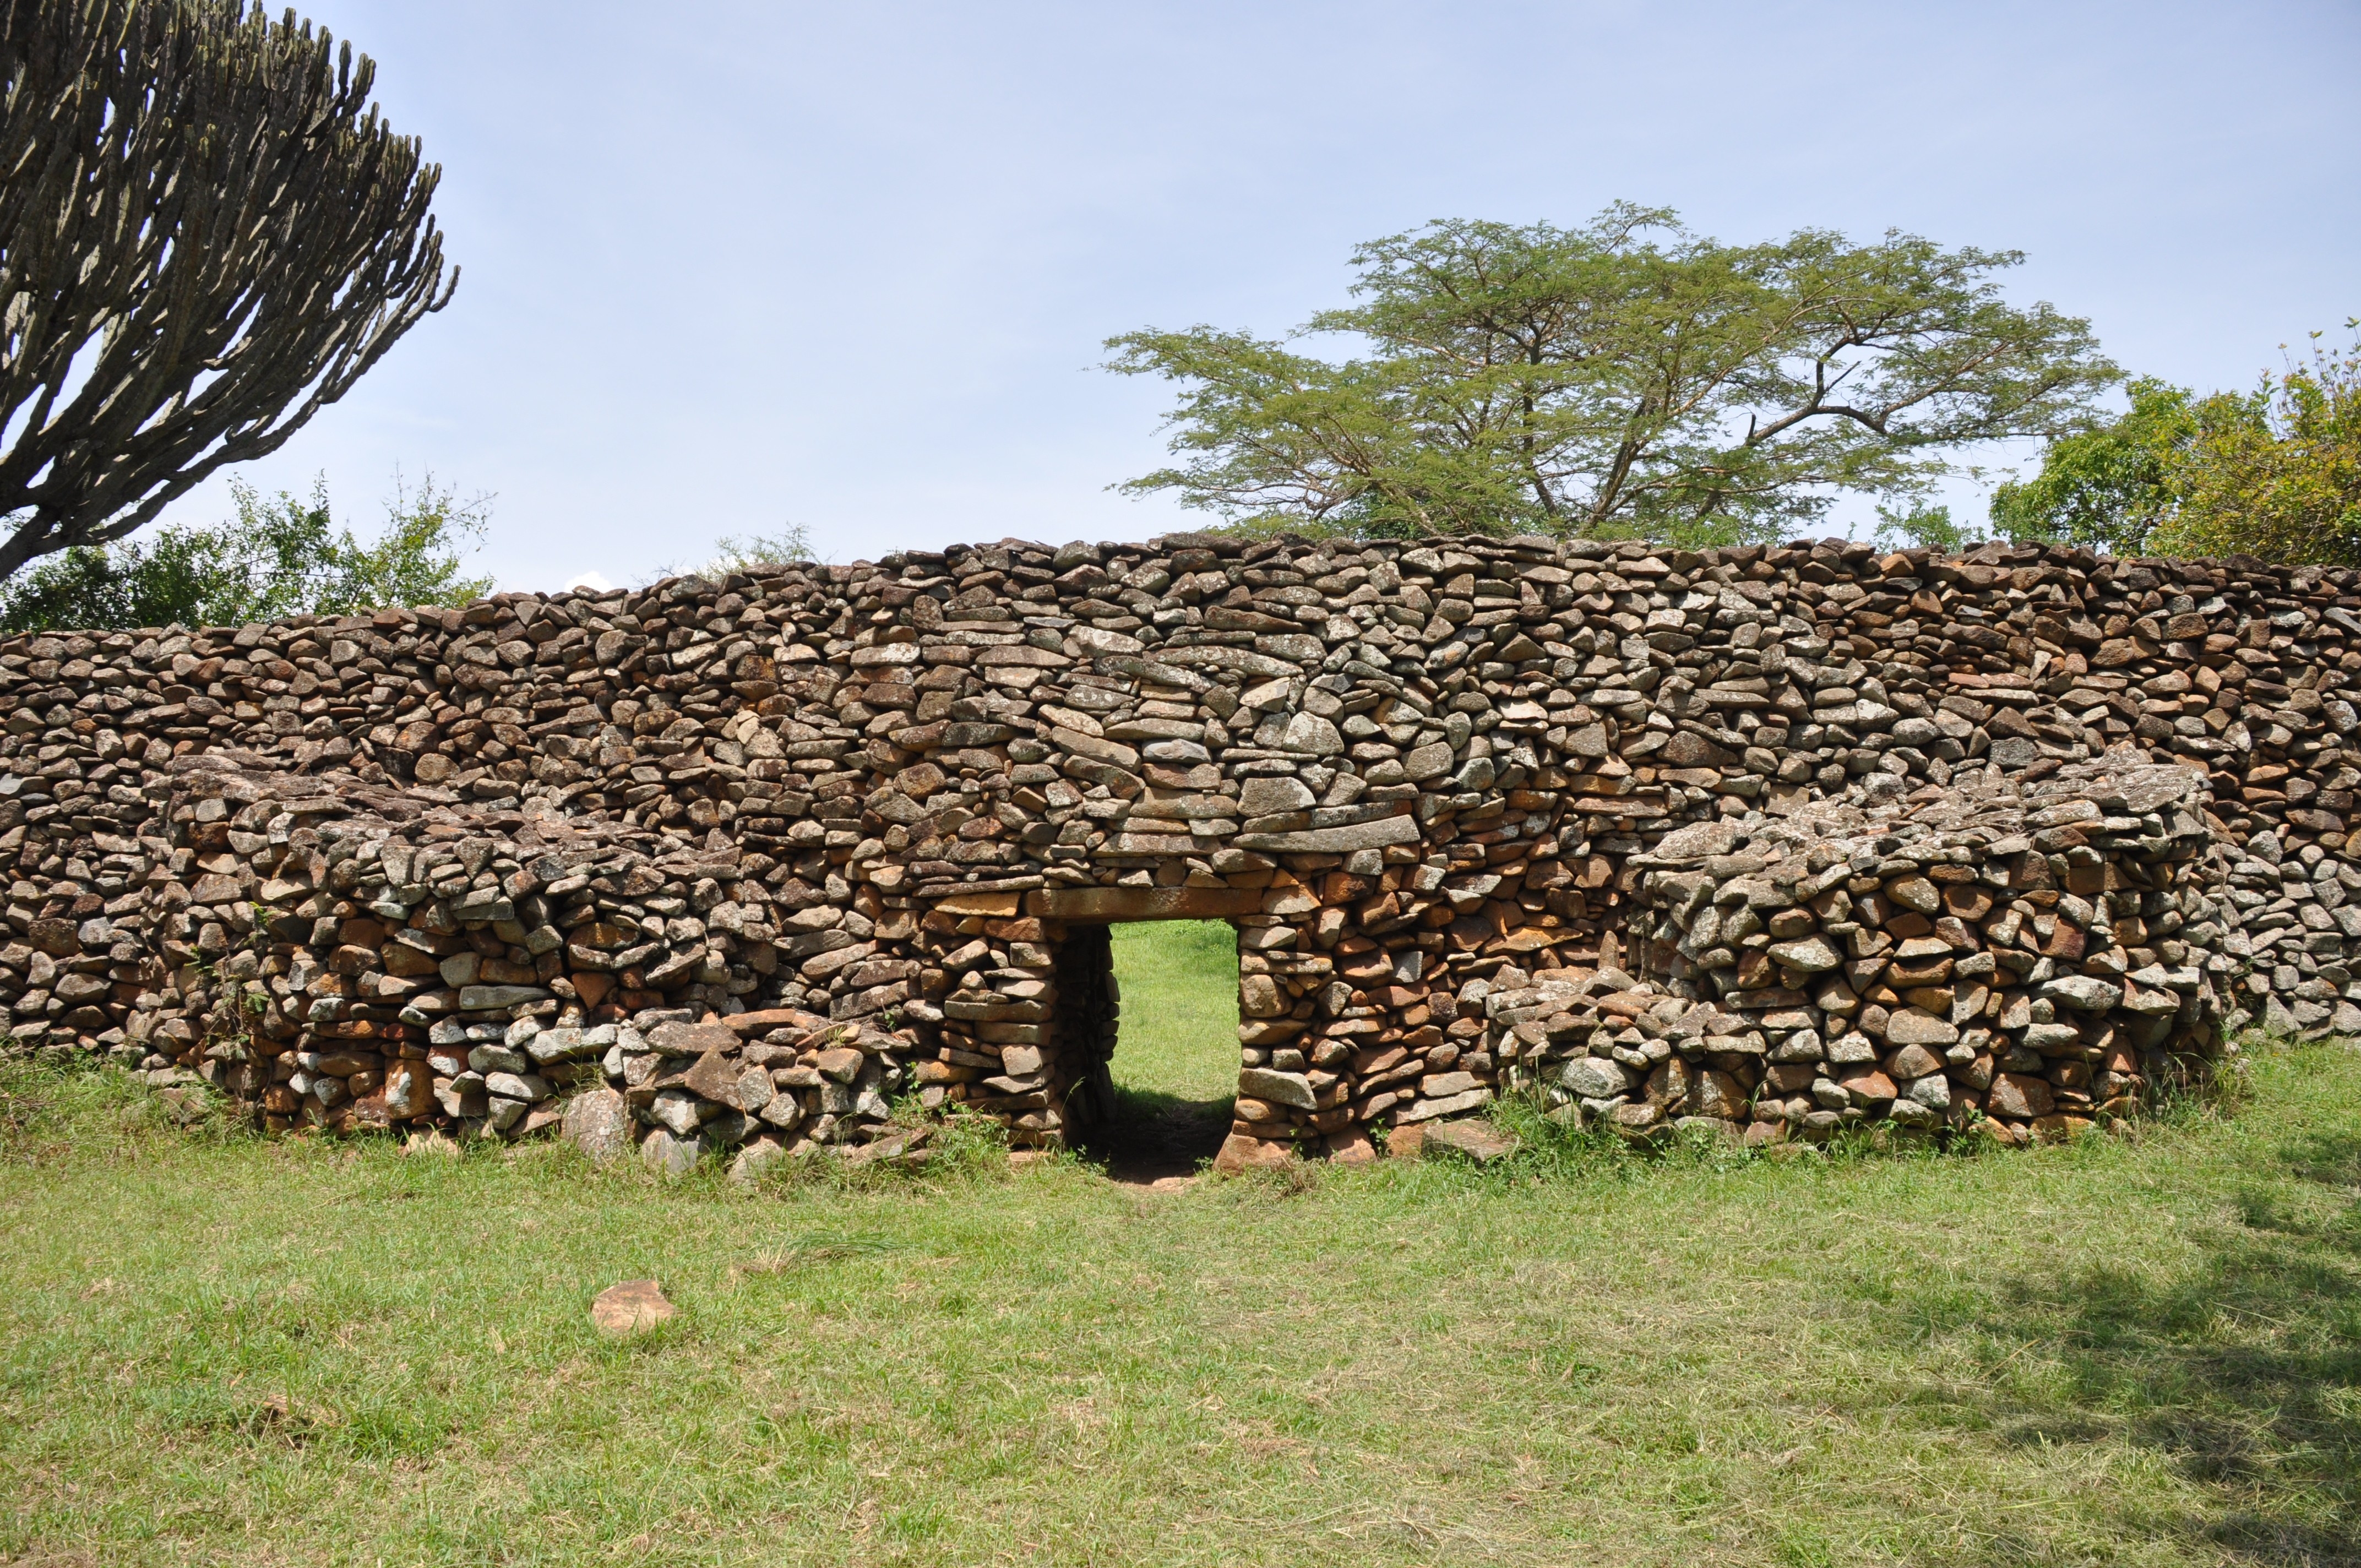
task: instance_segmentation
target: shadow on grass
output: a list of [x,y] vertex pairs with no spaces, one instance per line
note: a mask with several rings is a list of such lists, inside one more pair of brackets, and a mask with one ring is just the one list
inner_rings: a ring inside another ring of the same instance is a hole
[[1111,1179],[1139,1184],[1169,1177],[1193,1175],[1218,1152],[1232,1123],[1233,1101],[1227,1097],[1207,1101],[1188,1099],[1164,1091],[1115,1086],[1112,1114],[1092,1130],[1082,1151],[1087,1157],[1103,1165]]
[[1979,1414],[2004,1441],[2019,1446],[2129,1442],[2159,1458],[2208,1501],[2191,1517],[2126,1519],[2126,1528],[2179,1538],[2238,1561],[2291,1568],[2361,1563],[2361,1135],[2309,1135],[2281,1148],[2279,1169],[2257,1169],[2232,1220],[2194,1236],[2204,1256],[2176,1274],[2151,1274],[2102,1265],[2050,1280],[2015,1280],[1993,1299],[1920,1302],[1919,1326],[1974,1334],[1986,1362]]

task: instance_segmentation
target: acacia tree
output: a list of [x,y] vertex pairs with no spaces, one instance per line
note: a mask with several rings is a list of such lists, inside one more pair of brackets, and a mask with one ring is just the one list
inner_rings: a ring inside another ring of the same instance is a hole
[[278,23],[239,0],[0,0],[0,578],[41,554],[124,538],[219,467],[272,453],[321,408],[337,400],[421,317],[448,304],[440,236],[429,210],[440,169],[422,162],[418,140],[394,136],[369,101],[375,66],[289,11]]
[[1108,340],[1117,372],[1158,375],[1182,384],[1171,448],[1186,461],[1121,486],[1136,493],[1165,489],[1240,522],[1409,535],[1465,531],[1664,536],[1707,542],[1773,536],[1815,519],[1845,489],[1906,497],[1924,489],[1964,444],[2060,432],[2087,422],[2090,399],[2119,374],[2098,352],[2086,321],[2004,301],[1991,275],[2021,260],[2018,253],[1944,248],[1896,233],[1864,246],[1820,230],[1763,245],[1727,246],[1690,234],[1669,211],[1620,204],[1580,229],[1454,221],[1371,242],[1355,251],[1356,305],[1318,313],[1296,334],[1348,334],[1369,345],[1367,356],[1332,362],[1238,332],[1144,330]]

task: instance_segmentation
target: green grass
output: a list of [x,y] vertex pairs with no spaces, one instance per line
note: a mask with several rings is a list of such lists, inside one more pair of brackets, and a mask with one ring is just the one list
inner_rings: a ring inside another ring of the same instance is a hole
[[[2235,1116],[2188,1109],[2168,1125],[2022,1155],[1807,1157],[1789,1164],[1697,1152],[1645,1160],[1564,1142],[1494,1171],[1433,1161],[1149,1193],[1062,1161],[1016,1173],[977,1160],[939,1177],[738,1193],[708,1174],[675,1186],[589,1169],[558,1146],[407,1159],[393,1148],[174,1132],[119,1078],[0,1079],[0,1563],[75,1563],[1779,1564],[2353,1563],[2361,1350],[2361,1055],[2326,1047],[2265,1055]],[[682,1309],[674,1324],[626,1345],[595,1338],[585,1313],[599,1288],[653,1274]]]
[[1110,930],[1120,1002],[1117,1047],[1110,1068],[1120,1089],[1186,1102],[1228,1101],[1235,1094],[1238,1069],[1237,953],[1235,929],[1222,920],[1120,924]]

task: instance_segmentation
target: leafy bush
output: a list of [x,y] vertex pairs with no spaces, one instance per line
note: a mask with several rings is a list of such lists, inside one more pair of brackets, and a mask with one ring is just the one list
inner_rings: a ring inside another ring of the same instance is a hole
[[2205,397],[2150,378],[2132,383],[2132,408],[2114,421],[2050,443],[2037,476],[1997,488],[1990,510],[1994,528],[2012,539],[2089,545],[2118,554],[2214,555],[2243,554],[2287,564],[2361,565],[2361,340],[2339,357],[2319,350],[2277,377],[2267,373],[2252,393],[2220,392]]
[[147,542],[75,548],[44,560],[0,588],[0,631],[225,625],[284,619],[296,614],[343,615],[386,605],[461,604],[490,591],[491,580],[461,576],[461,554],[486,531],[489,498],[460,500],[449,488],[438,488],[430,474],[414,493],[397,480],[384,529],[368,543],[334,523],[324,479],[316,481],[308,502],[283,491],[269,499],[238,479],[230,481],[236,518],[215,527],[166,527]]

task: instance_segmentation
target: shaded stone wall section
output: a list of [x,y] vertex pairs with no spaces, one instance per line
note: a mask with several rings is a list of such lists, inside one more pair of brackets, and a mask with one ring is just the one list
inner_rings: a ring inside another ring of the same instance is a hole
[[1990,773],[1911,806],[1894,790],[1817,805],[1750,831],[1735,823],[1699,824],[1669,835],[1631,863],[1643,871],[1631,929],[1637,972],[1714,1007],[1689,1045],[1654,1065],[1631,1061],[1600,1039],[1561,1069],[1557,1080],[1591,1114],[1636,1129],[1689,1103],[1752,1106],[1754,1119],[1809,1135],[1862,1113],[1927,1129],[1988,1118],[2007,1136],[2067,1131],[2067,1117],[2130,1116],[2150,1087],[2186,1085],[2224,1045],[2224,938],[2200,772],[2153,763],[2131,746],[2024,785]]

